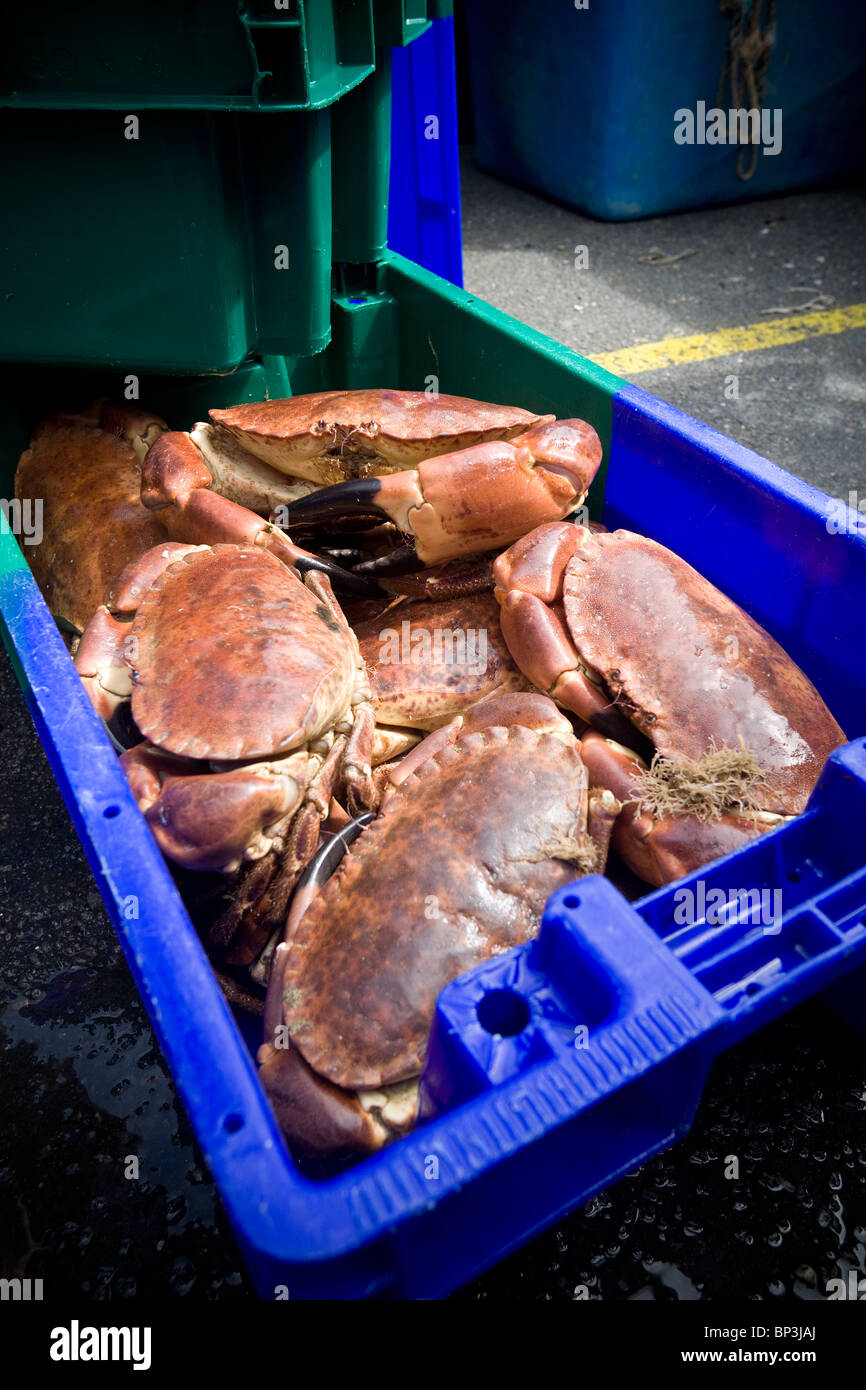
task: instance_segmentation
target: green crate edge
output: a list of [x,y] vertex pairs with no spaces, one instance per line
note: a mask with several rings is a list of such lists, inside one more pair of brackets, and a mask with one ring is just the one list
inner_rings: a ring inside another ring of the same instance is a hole
[[[277,13],[276,18],[246,13],[241,3],[236,6],[237,33],[232,40],[225,32],[218,36],[219,49],[212,55],[218,65],[249,64],[248,91],[171,92],[121,89],[98,91],[89,90],[86,77],[78,90],[38,90],[6,86],[0,90],[0,107],[22,111],[92,110],[125,112],[198,110],[267,113],[314,111],[332,106],[376,70],[377,49],[406,46],[428,29],[433,19],[452,13],[450,0],[368,0],[365,15],[354,15],[355,24],[366,22],[365,34],[348,38],[337,0],[315,3],[303,0],[295,16]],[[269,35],[299,36],[300,69],[303,99],[261,100],[260,87],[273,71],[266,54],[257,50],[256,33],[264,45]],[[32,63],[87,63],[75,46],[71,50],[62,47],[48,48],[55,36],[43,17],[38,36],[45,48],[29,56]],[[145,35],[144,53],[136,56],[145,60],[160,52],[159,43],[175,47],[191,36],[165,32],[161,35]],[[328,2],[331,10],[327,47],[332,50],[326,57],[322,52]],[[18,37],[10,24],[6,39],[11,54]],[[130,40],[127,35],[115,35],[114,44],[119,49]],[[345,43],[354,45],[354,58],[345,58]],[[425,14],[406,15],[410,5]],[[190,20],[175,16],[178,25]]]

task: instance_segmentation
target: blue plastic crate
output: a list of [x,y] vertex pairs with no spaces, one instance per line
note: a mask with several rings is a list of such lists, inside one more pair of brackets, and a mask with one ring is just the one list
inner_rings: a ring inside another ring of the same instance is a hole
[[[715,108],[729,27],[716,0],[683,5],[682,0],[619,0],[615,5],[595,0],[582,9],[561,0],[471,0],[466,12],[478,162],[489,172],[605,219],[624,219],[778,193],[825,182],[863,170],[866,152],[866,9],[860,0],[838,0],[817,10],[811,0],[785,0],[776,7],[776,43],[768,65],[764,108],[782,111],[782,146],[776,155],[759,154],[753,177],[745,182],[736,175],[737,148],[726,144],[676,144],[673,134],[677,109]],[[728,90],[719,105],[729,109]]]
[[407,47],[394,49],[392,56],[392,112],[388,244],[392,249],[459,286],[463,283],[455,56],[453,18],[434,19],[428,31]]
[[[426,1123],[386,1150],[322,1181],[303,1174],[287,1153],[254,1070],[255,1035],[227,1007],[174,885],[24,561],[19,555],[0,581],[2,627],[41,736],[179,1090],[263,1298],[437,1297],[469,1278],[689,1130],[710,1063],[719,1051],[833,981],[851,1022],[862,1023],[866,964],[866,737],[833,754],[804,815],[691,877],[630,905],[609,881],[593,875],[552,897],[537,940],[485,964],[445,988],[438,1002],[424,1084]],[[464,294],[394,256],[384,262],[381,295],[340,310],[366,318],[394,304],[401,370],[417,373],[435,321],[453,325],[456,361],[441,389],[472,393],[490,361],[497,364],[503,396],[559,411],[605,409],[604,390],[613,389],[604,521],[635,528],[673,546],[761,621],[815,679],[842,725],[859,737],[866,721],[866,667],[860,638],[866,586],[866,539],[828,533],[829,499],[762,458]],[[699,906],[720,890],[731,905],[722,921],[678,920],[684,887]],[[479,1020],[478,1001],[499,991],[500,1032],[489,1033]],[[780,911],[762,923],[760,893],[781,893]],[[372,386],[382,363],[373,356],[368,369]]]

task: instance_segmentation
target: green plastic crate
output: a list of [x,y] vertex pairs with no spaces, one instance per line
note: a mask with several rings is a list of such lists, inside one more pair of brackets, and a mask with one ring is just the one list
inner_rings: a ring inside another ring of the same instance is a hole
[[328,342],[331,247],[330,125],[328,111],[286,113],[144,112],[136,139],[125,138],[125,118],[117,112],[0,111],[3,187],[0,233],[0,359],[33,363],[50,361],[91,366],[123,365],[131,372],[220,372],[233,369],[252,352],[316,353]]
[[375,38],[378,47],[404,46],[426,29],[429,20],[440,17],[453,11],[449,0],[416,0],[374,0]]
[[131,112],[162,109],[297,111],[327,107],[374,71],[376,45],[403,45],[428,27],[427,0],[235,0],[135,0],[121,5],[112,0],[92,0],[80,5],[61,0],[45,0],[38,6],[22,7],[4,21],[3,55],[0,59],[0,105],[30,108],[90,108]]
[[[352,90],[326,109],[305,111],[105,110],[0,109],[0,167],[4,193],[0,213],[0,361],[122,368],[132,374],[220,374],[234,370],[251,355],[307,356],[321,352],[330,339],[331,263],[365,264],[379,260],[387,246],[391,107],[391,48],[377,49],[377,66]],[[403,3],[387,6],[396,38],[414,32]]]

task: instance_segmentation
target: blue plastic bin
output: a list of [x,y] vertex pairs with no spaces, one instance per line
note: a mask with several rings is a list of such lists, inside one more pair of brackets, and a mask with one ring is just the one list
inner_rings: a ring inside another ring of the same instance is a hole
[[392,115],[388,245],[397,252],[462,287],[462,241],[453,17],[434,19],[428,31],[407,47],[395,48],[392,55]]
[[[829,498],[758,456],[395,255],[387,256],[374,294],[334,301],[335,343],[305,364],[259,364],[239,381],[221,380],[224,400],[262,389],[261,371],[270,370],[272,387],[312,389],[312,368],[343,380],[345,345],[364,340],[368,352],[352,385],[415,384],[437,360],[443,391],[476,394],[494,363],[503,399],[565,415],[585,412],[602,430],[609,452],[603,520],[637,529],[675,548],[765,625],[818,684],[835,715],[856,739],[832,756],[804,815],[702,871],[631,906],[607,879],[588,877],[550,899],[538,940],[486,963],[447,987],[439,998],[424,1083],[429,1122],[379,1154],[320,1181],[302,1173],[288,1154],[256,1076],[252,1049],[222,996],[179,896],[20,552],[2,535],[0,548],[11,557],[0,581],[1,625],[29,705],[175,1080],[263,1298],[436,1297],[465,1281],[688,1130],[712,1059],[733,1042],[843,976],[850,1021],[863,1023],[866,982],[866,670],[861,636],[866,587],[866,537],[828,533]],[[678,921],[682,887],[693,887],[698,904],[720,889],[732,906],[721,923]],[[491,990],[506,991],[517,1024],[509,1035],[491,1034],[479,1022],[478,1001]],[[760,893],[781,893],[780,911],[770,926],[760,920]],[[177,382],[186,411],[216,384]],[[6,388],[4,413],[13,421],[21,403]]]
[[782,111],[782,146],[778,155],[759,154],[753,178],[745,182],[736,175],[736,146],[675,143],[675,111],[715,106],[729,27],[716,0],[683,5],[682,0],[593,0],[581,10],[568,0],[472,0],[466,11],[478,162],[485,170],[601,218],[624,219],[778,193],[837,179],[863,167],[866,157],[866,9],[861,0],[843,0],[817,7],[809,0],[781,0],[776,9],[776,45],[769,62],[764,106]]

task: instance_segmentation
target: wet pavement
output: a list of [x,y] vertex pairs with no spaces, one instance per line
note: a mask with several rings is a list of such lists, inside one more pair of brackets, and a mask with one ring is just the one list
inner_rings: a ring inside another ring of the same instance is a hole
[[243,1297],[251,1292],[214,1186],[202,1162],[181,1106],[5,653],[0,658],[0,698],[3,770],[0,786],[0,1204],[0,1277],[43,1278],[46,1301],[83,1295],[91,1299]]
[[[812,1300],[825,1298],[829,1280],[866,1270],[866,1036],[845,1026],[821,1001],[802,1007],[721,1058],[712,1072],[692,1131],[683,1142],[633,1174],[459,1294],[458,1298],[565,1300],[588,1297],[609,1300]],[[739,1159],[739,1177],[727,1178],[731,1155]]]

